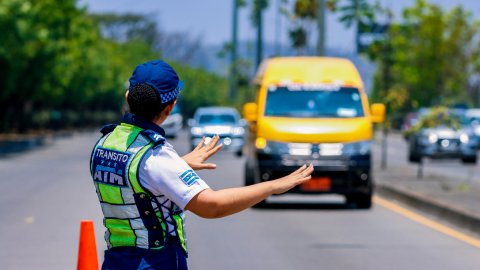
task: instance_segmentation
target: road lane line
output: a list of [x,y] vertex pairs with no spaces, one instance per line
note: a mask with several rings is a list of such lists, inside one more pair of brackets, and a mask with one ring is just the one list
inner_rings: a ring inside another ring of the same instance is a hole
[[462,233],[433,221],[413,212],[402,207],[398,205],[373,195],[373,202],[408,218],[426,226],[443,233],[457,239],[472,245],[480,249],[480,240],[474,238]]

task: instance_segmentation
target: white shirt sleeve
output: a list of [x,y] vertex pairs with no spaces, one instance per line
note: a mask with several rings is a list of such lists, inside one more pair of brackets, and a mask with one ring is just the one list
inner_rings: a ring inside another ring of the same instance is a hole
[[165,196],[172,201],[183,210],[184,210],[189,201],[199,193],[209,187],[193,170],[184,160],[180,158],[176,152],[170,144],[167,143],[160,148],[148,151],[139,167],[139,180],[144,187],[148,189],[156,196]]

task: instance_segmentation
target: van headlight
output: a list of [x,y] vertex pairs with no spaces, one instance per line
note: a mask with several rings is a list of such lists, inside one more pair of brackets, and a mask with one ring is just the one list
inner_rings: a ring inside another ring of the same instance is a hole
[[194,135],[198,135],[200,136],[204,134],[205,132],[203,128],[199,127],[192,127],[191,129],[191,133]]
[[371,147],[372,141],[370,140],[366,140],[368,141],[362,141],[351,143],[344,143],[343,146],[342,153],[345,155],[355,156],[362,155],[369,155],[371,152]]
[[312,154],[312,144],[306,143],[288,143],[278,142],[262,139],[264,138],[257,138],[256,144],[257,148],[260,153],[278,155],[285,155],[283,154],[296,155],[307,156]]

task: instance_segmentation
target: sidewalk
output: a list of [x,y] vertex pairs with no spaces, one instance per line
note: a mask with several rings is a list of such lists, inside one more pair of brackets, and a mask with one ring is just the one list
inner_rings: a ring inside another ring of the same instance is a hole
[[[377,186],[376,192],[381,196],[386,196],[407,204],[452,224],[469,230],[480,235],[480,226],[473,228],[471,222],[480,225],[480,165],[464,165],[458,161],[451,160],[437,161],[425,160],[422,179],[417,177],[418,165],[407,162],[407,144],[399,134],[391,134],[388,139],[387,162],[387,170],[380,170],[381,147],[378,138],[373,148],[374,166],[374,180]],[[472,219],[467,221],[463,218]]]

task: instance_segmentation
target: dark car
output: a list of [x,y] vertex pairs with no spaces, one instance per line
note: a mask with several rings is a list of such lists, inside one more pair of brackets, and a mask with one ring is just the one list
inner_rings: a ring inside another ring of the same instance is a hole
[[465,118],[462,114],[456,114],[453,110],[446,113],[421,117],[417,128],[409,136],[409,162],[421,162],[422,157],[428,157],[432,159],[460,159],[465,163],[477,163],[478,138],[474,133],[472,126],[468,124]]
[[224,145],[221,151],[235,152],[238,156],[242,156],[242,149],[244,145],[245,127],[246,121],[240,118],[238,111],[234,108],[224,107],[201,107],[196,110],[193,119],[189,119],[191,142],[191,149],[195,148],[201,141],[204,136],[206,137],[206,144],[215,135],[219,135],[221,140],[218,142]]

